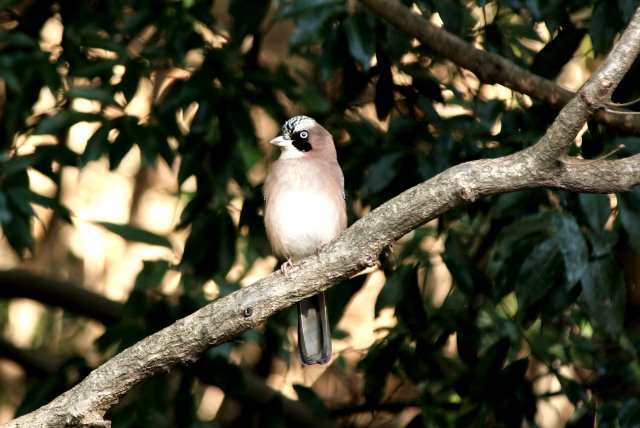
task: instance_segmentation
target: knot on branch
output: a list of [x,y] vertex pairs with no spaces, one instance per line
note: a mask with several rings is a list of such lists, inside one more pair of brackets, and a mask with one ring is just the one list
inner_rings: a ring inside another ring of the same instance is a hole
[[468,202],[474,202],[477,198],[477,194],[470,187],[464,186],[460,189],[459,193],[462,199]]
[[601,83],[601,84],[591,91],[589,87],[583,87],[579,92],[580,99],[582,99],[587,106],[589,110],[593,112],[601,109],[605,107],[608,99],[610,98],[610,94],[613,83],[605,78]]

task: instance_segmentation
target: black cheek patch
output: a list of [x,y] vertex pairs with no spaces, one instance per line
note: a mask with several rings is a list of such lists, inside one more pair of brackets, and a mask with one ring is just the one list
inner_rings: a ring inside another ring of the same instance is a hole
[[311,144],[306,140],[300,139],[299,138],[293,140],[292,145],[297,149],[302,152],[307,152],[311,150],[312,148]]

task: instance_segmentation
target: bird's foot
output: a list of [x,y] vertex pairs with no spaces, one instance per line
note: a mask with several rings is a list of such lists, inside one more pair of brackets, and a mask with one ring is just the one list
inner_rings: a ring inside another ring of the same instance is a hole
[[280,271],[281,271],[283,275],[287,275],[287,271],[291,268],[293,267],[292,257],[290,256],[280,267]]

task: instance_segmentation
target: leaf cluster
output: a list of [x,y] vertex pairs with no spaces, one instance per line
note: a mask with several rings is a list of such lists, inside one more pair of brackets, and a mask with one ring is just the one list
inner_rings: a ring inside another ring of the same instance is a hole
[[[176,229],[187,233],[180,262],[146,261],[126,304],[124,314],[96,343],[105,358],[207,303],[203,285],[213,279],[221,296],[241,287],[228,273],[239,262],[246,271],[269,252],[261,217],[262,191],[251,177],[264,165],[257,133],[257,111],[278,124],[295,112],[311,115],[333,132],[345,178],[351,220],[410,187],[462,162],[508,155],[535,144],[557,113],[516,93],[506,100],[484,94],[462,71],[363,8],[341,0],[304,0],[277,2],[231,0],[223,14],[205,0],[133,0],[78,2],[38,2],[15,19],[12,29],[0,31],[0,75],[7,95],[0,117],[0,226],[9,245],[19,256],[37,256],[34,204],[53,210],[63,221],[72,222],[75,216],[59,201],[62,171],[106,160],[113,171],[131,151],[138,152],[144,169],[153,169],[164,163],[175,171],[176,186],[182,190],[187,180],[194,180],[196,190],[179,194],[186,202]],[[340,354],[332,365],[346,377],[365,379],[344,408],[329,405],[337,397],[324,397],[324,405],[312,389],[297,387],[300,401],[345,425],[357,424],[357,406],[365,405],[380,422],[409,406],[421,409],[408,426],[535,426],[542,402],[561,395],[574,409],[569,425],[634,426],[640,423],[637,396],[640,390],[638,308],[627,256],[640,257],[640,188],[616,195],[576,194],[549,188],[487,197],[410,233],[397,244],[394,259],[383,264],[386,282],[376,300],[375,313],[391,307],[396,321],[352,368]],[[592,58],[607,52],[638,4],[637,0],[577,0],[558,2],[506,0],[463,2],[423,0],[402,2],[442,21],[445,29],[546,78],[555,79],[573,58]],[[289,362],[288,332],[294,317],[286,311],[230,343],[212,350],[192,366],[145,383],[108,414],[115,426],[210,426],[195,416],[206,384],[213,384],[246,405],[234,422],[240,426],[285,426],[283,402],[254,407],[233,356],[248,342],[260,348],[260,358],[249,368],[266,379],[280,361]],[[572,152],[591,159],[624,145],[613,157],[638,152],[640,138],[593,122]],[[48,381],[51,386],[26,396],[21,412],[43,404],[74,381],[59,373],[86,372],[86,361],[73,359]],[[347,336],[335,328],[349,302],[366,282],[359,276],[328,291],[335,338]],[[157,82],[176,69],[188,76],[164,81],[144,118],[130,114],[128,108],[143,82]],[[169,247],[173,241],[139,226],[103,222],[98,225],[130,241]],[[267,66],[269,29],[293,21],[288,57]],[[40,30],[48,19],[60,20],[63,30],[57,50],[47,50],[39,41]],[[72,126],[83,121],[96,125],[82,152],[75,152],[67,139]],[[613,97],[619,102],[640,96],[636,63]],[[44,174],[59,190],[53,197],[33,192],[29,171]],[[16,144],[18,136],[48,136],[52,141],[23,154]],[[175,271],[182,275],[178,296],[163,295],[162,280]],[[42,90],[56,98],[55,107],[45,114],[32,114]],[[452,277],[450,289],[431,275],[440,259]],[[98,107],[90,112],[77,110],[74,100],[88,100]],[[405,403],[397,398],[393,383],[412,391]],[[543,379],[554,379],[560,387],[549,391],[539,386]],[[238,197],[243,200],[239,217],[228,208]],[[550,32],[548,40],[535,29],[542,25]]]

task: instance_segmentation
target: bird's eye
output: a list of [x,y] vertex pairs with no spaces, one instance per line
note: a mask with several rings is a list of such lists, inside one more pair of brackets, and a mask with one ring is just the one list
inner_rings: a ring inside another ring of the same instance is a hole
[[308,140],[309,136],[309,132],[305,130],[293,134],[292,145],[297,149],[302,152],[306,152],[311,151],[312,147]]

